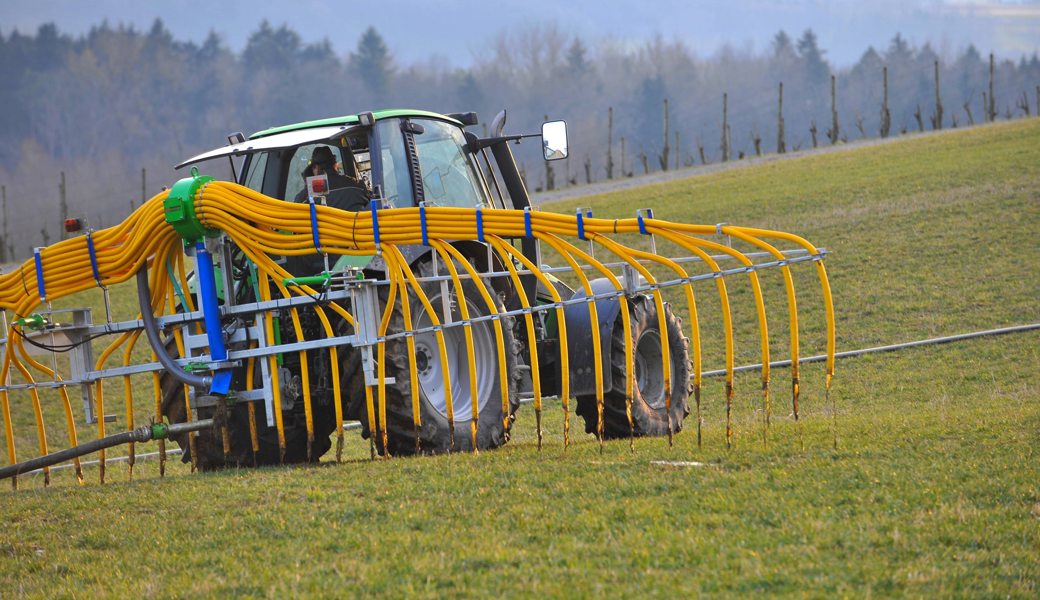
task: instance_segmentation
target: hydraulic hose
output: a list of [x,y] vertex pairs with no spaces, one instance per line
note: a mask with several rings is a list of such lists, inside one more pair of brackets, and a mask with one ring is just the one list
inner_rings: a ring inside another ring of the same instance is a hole
[[169,354],[161,339],[157,323],[153,314],[150,300],[151,296],[148,280],[147,264],[143,264],[137,273],[137,288],[143,325],[150,344],[160,363],[169,374],[179,381],[189,386],[210,389],[211,377],[197,375],[184,371]]
[[0,480],[9,478],[71,460],[75,458],[120,445],[137,442],[145,442],[155,439],[164,439],[172,435],[205,429],[214,425],[213,419],[207,419],[193,422],[167,425],[161,423],[123,432],[95,440],[70,448],[5,467],[0,468]]

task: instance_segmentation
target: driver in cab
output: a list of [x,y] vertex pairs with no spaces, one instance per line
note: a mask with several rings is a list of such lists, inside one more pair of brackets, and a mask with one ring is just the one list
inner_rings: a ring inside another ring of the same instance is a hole
[[[371,196],[366,185],[360,180],[341,174],[335,167],[336,160],[331,148],[327,146],[316,146],[312,152],[310,163],[301,174],[304,180],[310,177],[325,175],[328,181],[328,190],[326,194],[326,205],[343,210],[356,211],[367,209]],[[308,190],[306,186],[295,197],[295,202],[306,202],[308,198]],[[345,167],[349,164],[344,160]]]

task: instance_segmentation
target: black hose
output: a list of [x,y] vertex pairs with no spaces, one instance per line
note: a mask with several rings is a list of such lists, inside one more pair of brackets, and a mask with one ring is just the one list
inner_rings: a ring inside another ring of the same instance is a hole
[[131,431],[127,431],[93,441],[71,448],[5,467],[0,468],[0,480],[17,476],[23,473],[54,465],[81,456],[119,445],[135,442],[145,442],[151,440],[151,427],[142,427]]
[[137,287],[143,324],[149,342],[159,361],[167,372],[180,382],[193,387],[210,388],[211,377],[197,375],[184,371],[168,353],[160,335],[158,326],[151,308],[151,297],[148,279],[147,265],[143,265],[137,273]]
[[[980,337],[1030,331],[1040,329],[1040,323],[1021,325],[954,335],[862,349],[839,352],[834,355],[835,358],[845,358],[856,357],[871,353],[888,352],[915,347],[948,343],[972,339]],[[828,358],[826,354],[799,358],[799,364],[822,362]],[[734,373],[761,369],[761,363],[737,367],[733,369]],[[789,367],[792,361],[790,359],[770,362],[770,367]],[[727,373],[725,369],[702,372],[702,377],[720,376]]]
[[93,453],[116,446],[134,442],[146,442],[156,438],[166,438],[173,435],[189,431],[196,431],[214,426],[214,419],[208,419],[192,422],[167,425],[145,426],[129,431],[123,432],[88,442],[77,446],[8,466],[0,469],[0,480],[9,478],[71,460],[84,455]]

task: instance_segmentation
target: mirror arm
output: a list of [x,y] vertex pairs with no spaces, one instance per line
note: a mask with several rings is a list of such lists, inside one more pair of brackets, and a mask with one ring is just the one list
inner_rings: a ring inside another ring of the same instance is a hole
[[505,136],[485,138],[479,138],[474,140],[470,140],[467,146],[471,152],[476,152],[503,142],[516,141],[518,142],[523,139],[535,137],[541,137],[541,133],[534,133],[532,134],[518,134]]

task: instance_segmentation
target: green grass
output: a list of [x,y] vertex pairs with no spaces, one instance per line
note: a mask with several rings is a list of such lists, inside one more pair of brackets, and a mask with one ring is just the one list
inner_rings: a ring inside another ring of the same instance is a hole
[[[75,486],[68,471],[55,474],[55,486],[43,490],[40,477],[23,478],[20,492],[0,491],[0,597],[245,596],[540,597],[752,595],[827,597],[1036,597],[1040,591],[1040,383],[1040,334],[1034,332],[842,361],[829,404],[820,364],[803,368],[803,420],[787,417],[787,369],[773,372],[774,419],[765,443],[757,373],[738,377],[734,449],[726,450],[721,380],[706,383],[704,449],[697,450],[692,418],[671,449],[663,439],[604,444],[576,432],[570,450],[562,450],[562,412],[557,402],[547,407],[545,448],[537,452],[531,407],[521,408],[514,439],[502,450],[482,454],[369,462],[367,443],[353,438],[345,464],[188,475],[182,467],[160,481],[154,462],[139,464],[130,483],[122,466],[110,468],[110,484]],[[694,223],[726,222],[795,232],[832,252],[827,261],[839,317],[839,350],[1038,321],[1040,307],[1040,119],[902,140],[894,144],[762,165],[590,199],[597,216],[631,216],[638,207],[653,206],[660,217]],[[823,352],[823,325],[818,286],[811,268],[795,268],[804,354]],[[731,277],[740,363],[759,359],[749,287]],[[711,285],[696,288],[705,338],[705,369],[721,366],[721,323]],[[775,358],[786,354],[785,298],[778,273],[763,274]],[[696,461],[697,466],[654,465],[654,461]]]

